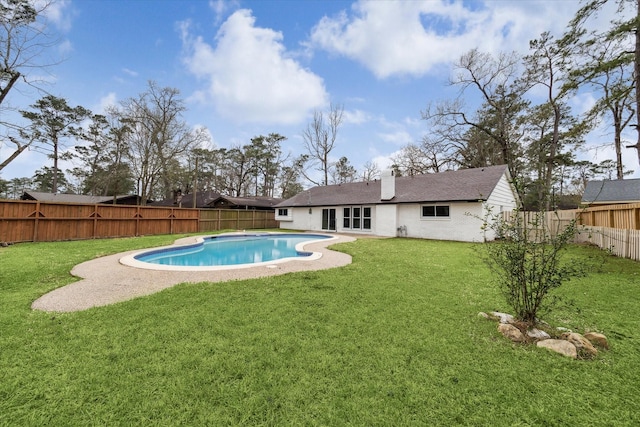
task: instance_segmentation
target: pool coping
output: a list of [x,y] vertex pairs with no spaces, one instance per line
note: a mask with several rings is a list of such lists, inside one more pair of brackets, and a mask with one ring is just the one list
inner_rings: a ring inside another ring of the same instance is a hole
[[[335,235],[317,232],[262,232],[258,233],[244,232],[229,232],[220,234],[196,236],[184,239],[179,239],[170,245],[142,250],[128,254],[119,259],[119,262],[124,265],[136,268],[151,270],[174,271],[218,271],[232,269],[240,269],[277,264],[294,261],[314,261],[322,257],[322,252],[309,251],[304,248],[317,241],[325,241],[331,243],[337,239]],[[308,234],[311,239],[297,244],[296,251],[310,254],[303,257],[289,257],[261,262],[229,265],[203,266],[180,266],[157,264],[141,261],[135,258],[141,255],[152,252],[191,247],[198,245],[203,244],[207,238],[212,238],[230,236],[245,236],[286,235],[289,234],[295,235]],[[327,236],[329,239],[315,240],[311,237],[316,235]]]
[[[78,277],[80,280],[52,291],[35,300],[31,305],[32,309],[47,312],[71,312],[109,305],[156,293],[182,283],[199,283],[204,282],[213,283],[274,276],[293,272],[322,270],[344,266],[350,264],[352,260],[350,255],[328,249],[327,246],[338,243],[354,241],[355,237],[332,233],[337,239],[318,240],[304,246],[309,250],[321,253],[320,257],[310,262],[297,258],[285,262],[234,269],[203,271],[173,271],[141,269],[121,264],[119,260],[123,257],[141,250],[136,250],[105,256],[76,265],[71,271],[71,275]],[[192,244],[199,235],[176,240],[175,244]],[[312,231],[308,232],[314,234],[325,234]]]

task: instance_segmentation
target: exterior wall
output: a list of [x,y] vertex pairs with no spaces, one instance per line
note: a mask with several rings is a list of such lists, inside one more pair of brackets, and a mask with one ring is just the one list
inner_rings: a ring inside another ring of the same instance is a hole
[[288,222],[293,220],[293,209],[291,208],[285,208],[287,212],[287,215],[280,215],[280,211],[284,210],[282,209],[275,209],[275,220],[277,221],[284,222]]
[[[336,232],[347,233],[375,234],[377,217],[375,205],[352,205],[355,206],[363,206],[371,207],[371,230],[343,228],[343,208],[347,206],[315,206],[311,208],[302,208],[298,207],[294,208],[288,208],[288,216],[278,216],[276,211],[276,220],[280,221],[279,228],[286,229],[315,231],[326,232],[330,230],[322,230],[322,209],[336,209]],[[396,235],[394,230],[392,236]]]
[[[509,212],[514,210],[517,206],[516,193],[512,186],[509,182],[506,175],[503,175],[498,183],[485,203],[485,211],[482,215],[484,218],[486,215],[489,221],[497,219],[504,212]],[[495,232],[489,228],[486,231],[486,240],[495,240]]]
[[407,204],[399,205],[398,210],[398,227],[406,226],[406,236],[409,237],[442,240],[465,241],[483,241],[485,237],[481,228],[483,223],[483,205],[479,202],[474,203],[442,203],[437,205],[448,205],[450,208],[450,216],[447,218],[421,218],[421,213],[423,204]]
[[[311,208],[287,208],[289,213],[286,217],[278,216],[278,209],[276,209],[276,220],[280,221],[279,228],[283,229],[304,230],[317,230],[321,229],[321,215],[322,209],[317,207]],[[315,223],[316,228],[312,228]],[[311,213],[309,213],[310,209],[311,209]]]
[[375,217],[373,223],[374,224],[372,233],[379,236],[394,237],[398,235],[398,216],[397,214],[398,206],[394,204],[390,204],[386,205],[378,205],[373,209]]
[[483,207],[481,203],[449,203],[450,209],[450,218],[421,218],[421,210],[422,204],[384,205],[378,205],[372,206],[372,230],[356,230],[343,228],[343,214],[342,207],[312,207],[310,215],[309,208],[289,208],[290,220],[280,222],[280,228],[287,229],[315,231],[327,231],[322,229],[322,208],[336,208],[336,231],[344,233],[358,233],[389,237],[394,237],[398,235],[398,227],[405,226],[407,231],[403,236],[410,237],[443,240],[474,241],[483,241],[484,235],[481,229],[483,213]]
[[488,208],[489,207],[493,208],[493,213],[498,214],[504,211],[510,211],[516,208],[515,191],[512,186],[508,181],[506,175],[503,175],[494,189],[488,198],[486,203]]

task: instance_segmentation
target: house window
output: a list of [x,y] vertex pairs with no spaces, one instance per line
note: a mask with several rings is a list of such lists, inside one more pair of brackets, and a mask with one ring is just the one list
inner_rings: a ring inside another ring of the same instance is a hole
[[357,229],[370,230],[371,228],[371,207],[351,206],[353,207],[343,207],[343,228],[348,229],[359,230]]
[[352,210],[353,215],[353,219],[352,228],[355,229],[360,229],[361,227],[361,208],[359,207],[353,207]]
[[371,208],[369,207],[363,207],[363,229],[371,229]]
[[343,208],[343,228],[350,228],[351,226],[351,208],[347,207],[345,208]]
[[288,209],[286,208],[279,208],[278,211],[278,216],[288,216]]
[[450,218],[450,207],[447,205],[423,205],[422,208],[422,218]]

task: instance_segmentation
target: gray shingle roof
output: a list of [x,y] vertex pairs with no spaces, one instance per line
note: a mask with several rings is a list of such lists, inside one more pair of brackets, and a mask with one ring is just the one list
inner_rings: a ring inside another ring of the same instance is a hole
[[629,179],[627,180],[600,180],[588,181],[582,197],[582,203],[625,203],[640,202],[640,179]]
[[242,206],[258,207],[263,208],[268,208],[273,209],[273,207],[282,201],[282,199],[269,197],[260,196],[252,197],[238,197],[226,196],[222,195],[217,198],[209,203],[211,205],[215,204],[220,200],[225,200],[233,205]]
[[[28,190],[23,193],[22,200],[33,200],[45,202],[79,203],[90,204],[98,204],[113,201],[114,196],[99,196],[81,195],[57,193],[48,193]],[[127,198],[132,196],[123,195],[115,197],[119,199]]]
[[[196,191],[196,208],[207,208],[209,204],[215,200],[220,197],[220,193],[210,190],[204,191]],[[178,203],[172,198],[151,202],[149,205],[154,206],[166,206],[177,207]],[[189,194],[182,194],[181,207],[186,208],[193,208],[193,193]]]
[[378,204],[440,202],[467,201],[487,200],[500,179],[507,170],[505,165],[481,168],[467,169],[407,177],[396,177],[395,182],[395,197],[388,201],[381,201],[381,180],[315,187],[306,190],[279,204],[275,207],[328,206],[363,204]]

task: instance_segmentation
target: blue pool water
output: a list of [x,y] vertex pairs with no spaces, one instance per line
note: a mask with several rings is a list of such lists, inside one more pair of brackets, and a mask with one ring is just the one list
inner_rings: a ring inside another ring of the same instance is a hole
[[295,246],[301,243],[331,238],[332,236],[307,234],[257,234],[255,235],[239,235],[206,237],[202,243],[176,248],[169,248],[151,251],[136,255],[135,259],[143,262],[163,265],[178,266],[218,266],[261,263],[286,258],[310,256],[310,253],[298,251]]

